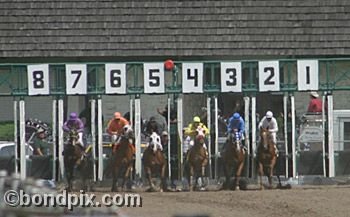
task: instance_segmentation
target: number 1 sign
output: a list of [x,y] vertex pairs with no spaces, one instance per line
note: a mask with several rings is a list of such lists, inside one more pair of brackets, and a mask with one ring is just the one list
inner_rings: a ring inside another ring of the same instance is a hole
[[297,61],[298,79],[298,89],[299,91],[310,90],[318,90],[318,85],[319,81],[318,74],[318,61],[316,60],[299,60]]
[[84,64],[67,64],[66,67],[66,93],[69,94],[86,94],[87,92],[87,66]]

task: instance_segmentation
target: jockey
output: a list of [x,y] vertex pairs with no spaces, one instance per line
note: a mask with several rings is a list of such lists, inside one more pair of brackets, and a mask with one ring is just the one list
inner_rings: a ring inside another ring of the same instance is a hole
[[68,132],[73,129],[76,129],[78,132],[79,137],[78,142],[81,146],[83,149],[85,146],[83,142],[83,141],[84,123],[78,117],[77,113],[73,112],[71,113],[70,114],[69,119],[64,123],[63,127],[62,127],[65,132]]
[[263,117],[258,126],[259,129],[263,129],[268,130],[271,134],[273,141],[275,145],[276,152],[277,154],[277,146],[276,148],[277,140],[276,135],[278,131],[278,125],[276,120],[273,116],[273,114],[271,111],[267,111],[265,116]]
[[[198,116],[196,116],[193,118],[193,122],[189,124],[187,128],[186,128],[184,133],[186,137],[187,136],[190,137],[191,140],[189,144],[191,148],[194,144],[194,142],[196,135],[197,137],[198,131],[200,128],[203,132],[205,137],[209,135],[209,131],[207,127],[203,124]],[[205,147],[206,153],[208,155],[207,147],[205,143],[203,145],[204,149]]]
[[[245,125],[245,123],[243,119],[240,115],[240,114],[236,112],[236,113],[233,114],[229,119],[227,127],[227,135],[233,134],[233,133],[237,132],[238,134],[239,139],[242,140],[244,139]],[[241,145],[244,147],[242,148],[246,148],[244,143],[241,143]]]
[[[122,117],[120,112],[116,112],[115,111],[114,116],[109,122],[107,126],[107,132],[111,137],[111,138],[113,145],[113,151],[114,153],[117,149],[121,138],[120,136],[124,133],[124,127],[128,126],[129,124],[129,123],[126,119]],[[133,147],[133,151],[135,154],[135,149],[133,145],[131,145]]]

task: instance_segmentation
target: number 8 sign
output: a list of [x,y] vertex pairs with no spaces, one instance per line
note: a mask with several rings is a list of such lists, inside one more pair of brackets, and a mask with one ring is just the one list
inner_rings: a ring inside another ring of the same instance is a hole
[[86,94],[87,92],[87,66],[84,64],[67,64],[66,67],[66,93],[69,94]]
[[28,84],[28,94],[31,95],[49,95],[49,65],[47,64],[42,64],[40,65],[29,65],[27,66]]

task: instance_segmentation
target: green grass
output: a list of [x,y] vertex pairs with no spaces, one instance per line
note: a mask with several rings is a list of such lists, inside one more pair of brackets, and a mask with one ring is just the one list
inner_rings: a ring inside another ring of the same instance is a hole
[[7,122],[0,122],[0,141],[13,141],[14,139],[14,123],[9,121]]

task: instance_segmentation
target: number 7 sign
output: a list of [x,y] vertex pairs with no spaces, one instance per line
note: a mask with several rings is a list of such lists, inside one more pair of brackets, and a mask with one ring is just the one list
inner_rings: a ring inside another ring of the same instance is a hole
[[87,68],[86,64],[67,64],[66,67],[66,93],[69,94],[86,94],[87,92]]

